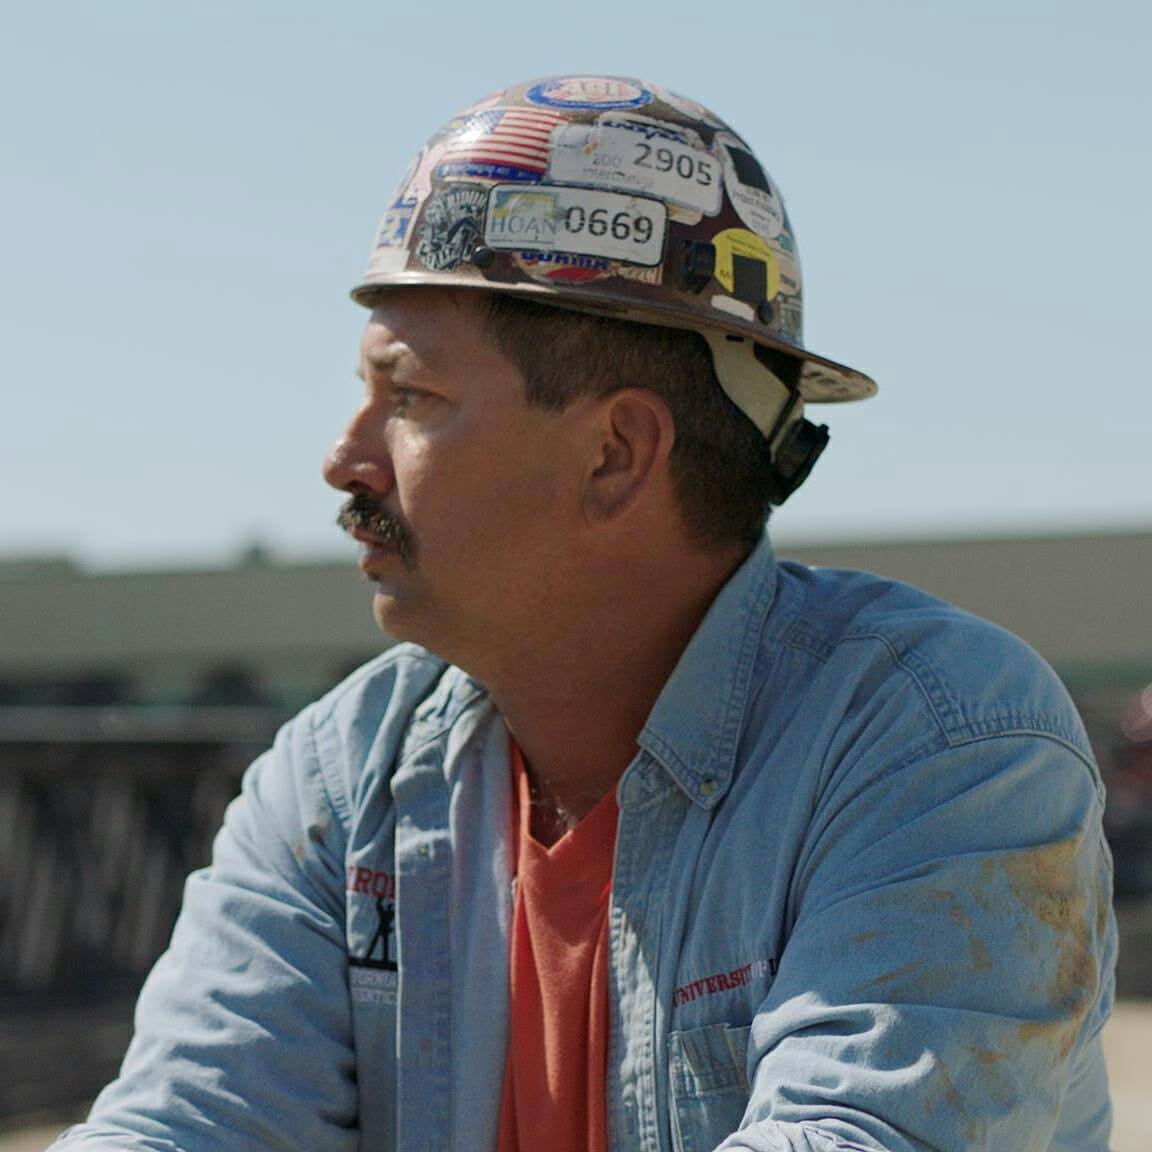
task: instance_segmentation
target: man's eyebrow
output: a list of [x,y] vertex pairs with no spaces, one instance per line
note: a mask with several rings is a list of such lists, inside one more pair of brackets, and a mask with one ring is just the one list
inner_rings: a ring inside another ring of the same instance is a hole
[[[394,369],[399,361],[411,352],[409,346],[401,341],[396,341],[385,346],[365,353],[363,359],[369,369],[386,373]],[[364,371],[363,366],[358,366],[357,373],[364,380]]]

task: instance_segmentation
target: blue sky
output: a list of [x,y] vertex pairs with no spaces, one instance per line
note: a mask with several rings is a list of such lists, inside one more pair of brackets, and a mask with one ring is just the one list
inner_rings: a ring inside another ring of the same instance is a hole
[[353,357],[363,313],[347,300],[390,192],[424,138],[462,106],[512,81],[557,72],[603,71],[645,77],[709,103],[749,140],[783,190],[804,262],[807,345],[874,375],[881,395],[861,405],[811,409],[832,427],[832,445],[807,485],[777,516],[780,540],[831,540],[1152,525],[1152,358],[1145,349],[1152,263],[1152,86],[1146,59],[1152,39],[1152,6],[1134,1],[933,4],[900,0],[702,5],[388,3],[42,1],[7,14],[0,49],[4,153],[0,459],[0,553],[66,553],[97,567],[225,561],[254,538],[286,557],[348,553],[331,521],[340,499],[320,482],[318,463],[358,396]]

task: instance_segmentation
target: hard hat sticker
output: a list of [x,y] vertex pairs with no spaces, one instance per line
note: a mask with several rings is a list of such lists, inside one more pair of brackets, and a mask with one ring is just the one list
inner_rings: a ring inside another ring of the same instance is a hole
[[711,153],[676,139],[667,131],[657,133],[642,123],[619,120],[593,125],[571,124],[557,130],[553,138],[548,173],[550,179],[563,183],[605,188],[649,195],[711,215],[720,212],[723,174],[720,163]]
[[[796,243],[781,194],[748,141],[702,104],[639,77],[579,75],[546,75],[513,83],[469,105],[431,135],[397,191],[382,200],[383,213],[366,273],[353,290],[354,300],[371,307],[383,290],[418,285],[452,285],[545,300],[562,309],[601,310],[626,319],[774,345],[801,360],[816,362],[802,345],[802,281]],[[822,371],[807,370],[800,389],[805,400],[861,398],[875,390],[871,380],[819,357]]]
[[612,274],[614,268],[619,267],[614,262],[604,258],[566,252],[556,252],[537,250],[516,251],[513,257],[516,264],[532,278],[551,283],[582,284],[602,279]]
[[747,148],[733,136],[725,133],[717,135],[716,141],[723,165],[727,191],[737,213],[744,224],[762,236],[770,239],[779,235],[784,228],[784,210],[779,194],[756,158]]
[[715,277],[733,297],[751,304],[772,300],[777,296],[780,286],[779,268],[773,253],[761,237],[752,232],[741,229],[726,229],[717,234],[712,240],[716,253]]
[[614,277],[650,284],[661,284],[662,272],[660,266],[648,267],[608,259],[560,251],[524,250],[512,253],[515,264],[535,280],[555,284],[585,284]]
[[635,81],[621,78],[590,76],[554,77],[535,85],[526,92],[526,99],[536,104],[569,109],[617,109],[641,107],[653,101],[652,93]]
[[367,272],[368,276],[390,275],[406,271],[408,260],[408,252],[405,248],[383,247],[378,247],[370,257]]
[[756,316],[755,309],[747,302],[723,295],[716,295],[711,298],[711,307],[737,317],[748,322],[753,322]]
[[423,157],[423,153],[411,163],[378,227],[374,248],[401,247],[405,245],[410,224],[419,206],[418,199],[411,189],[420,161]]
[[724,128],[728,126],[703,105],[694,100],[682,96],[665,88],[655,85],[651,85],[652,91],[657,98],[686,117],[697,120],[716,128]]
[[802,345],[802,324],[801,303],[799,295],[786,295],[782,293],[774,303],[777,311],[777,330],[776,334],[778,338],[798,346]]
[[376,247],[404,247],[409,227],[417,207],[417,201],[413,198],[408,200],[398,199],[390,206],[381,222],[376,239]]
[[[392,209],[402,206],[412,206],[412,216],[417,213],[431,191],[433,174],[443,148],[442,143],[435,143],[424,148],[412,163],[394,198]],[[410,235],[409,228],[405,226],[402,240],[406,240]],[[384,244],[384,240],[379,240],[377,245]]]
[[567,186],[543,185],[527,188],[521,185],[497,185],[490,190],[483,242],[493,249],[559,251],[602,257],[650,266],[659,264],[663,255],[667,217],[667,207],[658,200]]
[[566,122],[565,116],[547,109],[519,108],[492,108],[463,118],[461,125],[439,156],[436,174],[444,176],[466,176],[503,182],[514,181],[536,182],[542,177],[548,166],[550,136],[554,128]]
[[466,183],[454,183],[437,189],[428,199],[418,231],[414,253],[424,266],[435,271],[446,271],[454,269],[469,258],[482,231],[487,193],[486,186]]

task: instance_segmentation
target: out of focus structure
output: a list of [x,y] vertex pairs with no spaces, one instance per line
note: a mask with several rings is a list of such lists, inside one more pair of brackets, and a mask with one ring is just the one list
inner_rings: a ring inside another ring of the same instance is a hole
[[[63,558],[0,559],[0,1120],[85,1100],[112,1076],[129,1036],[131,1006],[140,982],[168,939],[186,873],[207,861],[215,830],[248,762],[267,746],[281,722],[382,648],[361,584],[346,562],[281,564],[256,546],[227,569],[89,574]],[[1081,709],[1109,788],[1106,828],[1114,851],[1122,941],[1119,994],[1152,997],[1152,531],[1104,534],[893,542],[780,549],[781,555],[819,566],[863,569],[902,579],[1003,625],[1029,642],[1055,666]]]

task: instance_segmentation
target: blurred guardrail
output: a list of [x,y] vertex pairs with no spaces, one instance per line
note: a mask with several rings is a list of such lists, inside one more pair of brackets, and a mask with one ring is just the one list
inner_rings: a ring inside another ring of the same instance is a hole
[[[0,1119],[73,1104],[92,1095],[113,1076],[131,1032],[131,1007],[140,983],[169,939],[187,873],[209,861],[213,837],[250,761],[269,745],[287,709],[262,705],[132,706],[0,705]],[[1122,938],[1120,992],[1129,996],[1152,996],[1152,906],[1141,883],[1120,910]],[[1117,846],[1138,864],[1152,843],[1144,829],[1112,821]]]
[[168,942],[187,873],[206,863],[225,808],[237,791],[244,769],[270,742],[285,713],[281,708],[242,706],[0,706],[0,1119],[71,1105],[92,1095],[114,1075],[130,1035],[132,1003],[144,976]]
[[0,995],[9,1005],[18,994],[26,1006],[40,994],[49,1004],[60,995],[97,997],[145,973],[168,939],[186,874],[207,861],[213,837],[246,765],[270,740],[283,716],[279,710],[263,707],[156,708],[152,707],[0,707]]

